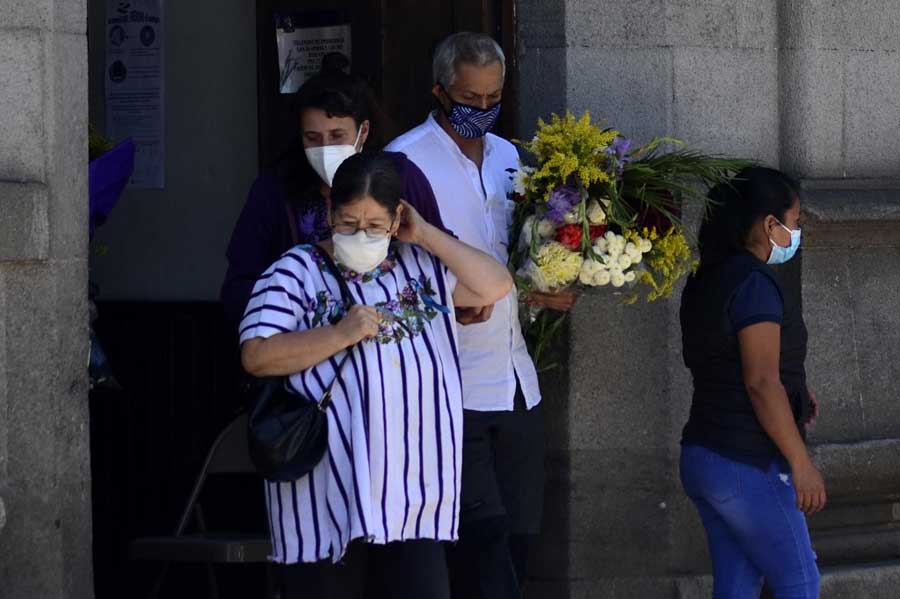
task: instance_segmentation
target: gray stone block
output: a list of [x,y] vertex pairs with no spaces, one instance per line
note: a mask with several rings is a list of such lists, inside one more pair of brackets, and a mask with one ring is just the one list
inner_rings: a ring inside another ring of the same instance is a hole
[[564,48],[566,44],[566,8],[564,0],[520,0],[517,4],[517,11],[520,52],[533,48]]
[[0,179],[23,181],[44,181],[45,162],[44,95],[44,56],[40,33],[36,30],[19,29],[15,30],[0,30],[0,113],[3,117],[0,121]]
[[571,47],[568,53],[568,107],[578,116],[585,110],[590,110],[593,119],[598,121],[605,119],[607,123],[621,131],[625,136],[640,142],[645,142],[656,136],[663,136],[672,133],[671,105],[672,99],[672,61],[671,50],[667,48],[631,49],[611,49]]
[[813,533],[812,538],[813,545],[820,565],[835,565],[853,563],[868,563],[900,557],[900,527],[892,525],[884,525],[842,530],[835,530]]
[[22,2],[18,0],[0,0],[0,13],[3,17],[2,28],[20,28],[45,29],[50,21],[50,8],[48,0],[33,0],[29,2]]
[[829,48],[859,50],[900,50],[900,40],[896,34],[897,28],[900,23],[900,5],[889,0],[861,0],[853,3],[837,2],[829,0],[781,0],[780,22],[782,26],[784,47],[803,48]]
[[853,301],[848,261],[845,255],[837,255],[832,251],[806,247],[803,256],[803,269],[804,317],[809,333],[807,366],[808,384],[817,394],[820,404],[820,417],[810,432],[810,440],[816,442],[856,441],[865,435],[861,383],[858,372],[859,356],[854,341]]
[[839,503],[866,498],[873,500],[880,498],[895,499],[900,493],[900,478],[896,477],[900,469],[900,439],[864,441],[856,443],[822,444],[811,447],[811,455],[824,475],[830,497]]
[[826,189],[807,189],[803,193],[803,210],[805,219],[814,223],[841,224],[855,223],[868,225],[887,222],[900,223],[900,189]]
[[845,169],[856,177],[900,177],[900,162],[896,159],[900,152],[900,105],[897,101],[897,91],[900,87],[900,55],[896,52],[849,52],[846,65],[846,124]]
[[34,183],[0,183],[0,261],[44,260],[49,256],[48,190],[45,185]]
[[829,568],[823,570],[822,577],[820,599],[897,599],[897,590],[900,586],[900,561],[895,560],[881,563]]
[[875,248],[849,253],[848,258],[850,285],[852,290],[854,326],[852,332],[859,356],[859,376],[861,384],[863,414],[867,438],[900,438],[900,404],[897,400],[897,382],[900,378],[900,361],[885,356],[900,356],[900,283],[900,248]]
[[666,44],[676,47],[754,48],[773,48],[777,46],[776,4],[774,0],[677,0],[666,3]]
[[536,128],[538,118],[548,119],[551,113],[563,113],[567,106],[566,89],[566,48],[546,48],[526,47],[518,62],[519,102],[517,120],[518,135],[523,139],[530,139]]
[[568,45],[573,48],[652,48],[660,46],[666,38],[666,21],[665,2],[661,0],[634,0],[624,3],[613,0],[580,0],[567,3],[566,21],[567,29],[566,34]]
[[54,79],[53,87],[49,88],[47,129],[48,149],[52,157],[48,162],[49,199],[51,256],[58,259],[83,258],[87,256],[88,236],[88,157],[86,140],[87,136],[88,99],[87,84],[87,38],[83,35],[55,33],[47,35],[47,54],[52,60]]
[[779,156],[779,124],[777,114],[778,91],[777,54],[774,50],[680,48],[675,50],[674,73],[674,133],[693,147],[704,151],[756,159],[771,165],[777,165]]
[[843,152],[844,140],[844,64],[846,56],[843,51],[831,50],[785,49],[780,52],[781,124],[782,147],[781,152],[781,168],[797,177],[846,177]]

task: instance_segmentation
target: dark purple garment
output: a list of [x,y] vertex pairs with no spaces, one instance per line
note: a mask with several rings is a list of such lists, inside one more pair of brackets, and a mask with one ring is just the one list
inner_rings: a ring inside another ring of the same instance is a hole
[[[240,321],[257,278],[285,252],[294,245],[285,207],[285,186],[273,172],[265,172],[253,183],[227,249],[228,268],[221,291],[221,297],[227,317],[236,323]],[[385,152],[393,160],[401,180],[404,198],[419,212],[426,221],[449,233],[442,221],[432,188],[422,171],[402,153]],[[325,201],[317,188],[310,188],[300,197],[291,199],[291,204],[298,220],[297,227],[300,243],[316,243],[329,235],[325,212]]]

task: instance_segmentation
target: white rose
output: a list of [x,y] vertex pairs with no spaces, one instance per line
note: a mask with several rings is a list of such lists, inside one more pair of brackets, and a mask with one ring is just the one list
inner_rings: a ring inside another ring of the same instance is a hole
[[631,260],[633,265],[637,265],[641,263],[643,258],[642,254],[639,253],[635,256],[631,257]]
[[606,270],[601,270],[594,275],[592,283],[593,283],[593,286],[604,286],[610,284],[611,278],[610,271]]
[[617,288],[624,286],[625,282],[625,275],[620,271],[612,271],[611,276],[611,282],[613,286]]
[[630,271],[624,274],[624,280],[629,283],[635,281],[636,277],[636,275],[634,271]]
[[591,200],[587,207],[587,216],[591,225],[601,225],[606,224],[606,214],[600,204],[597,200]]
[[577,224],[581,221],[579,221],[578,209],[573,209],[569,211],[564,215],[564,220],[565,224]]
[[632,259],[626,254],[622,254],[618,256],[618,265],[621,269],[623,271],[629,268],[632,264]]
[[551,220],[547,219],[542,219],[538,225],[538,233],[541,238],[547,239],[555,236],[556,230],[556,226]]

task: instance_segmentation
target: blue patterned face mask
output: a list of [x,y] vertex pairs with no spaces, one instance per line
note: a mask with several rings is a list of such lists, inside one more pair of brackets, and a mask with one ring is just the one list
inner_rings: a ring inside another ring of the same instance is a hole
[[784,264],[793,258],[801,243],[801,229],[793,230],[790,229],[779,221],[780,226],[790,233],[791,241],[790,246],[786,247],[782,247],[770,238],[770,242],[773,247],[767,263],[773,265]]
[[445,110],[447,116],[453,129],[461,136],[468,139],[474,139],[484,137],[494,126],[499,116],[501,106],[499,102],[485,109],[463,104],[453,100],[444,92],[452,105],[449,111]]

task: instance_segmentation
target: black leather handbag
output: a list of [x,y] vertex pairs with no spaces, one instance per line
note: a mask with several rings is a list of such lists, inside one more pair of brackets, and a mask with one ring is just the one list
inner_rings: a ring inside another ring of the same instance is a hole
[[[319,399],[288,391],[286,377],[272,377],[256,379],[250,386],[251,402],[247,427],[249,455],[259,474],[268,480],[287,482],[296,480],[308,473],[322,460],[328,446],[327,410],[331,402],[331,390],[341,376],[342,369],[354,347],[350,347],[338,365],[334,380]],[[330,273],[338,280],[345,309],[349,309],[355,302],[340,271],[325,251],[320,249]]]

